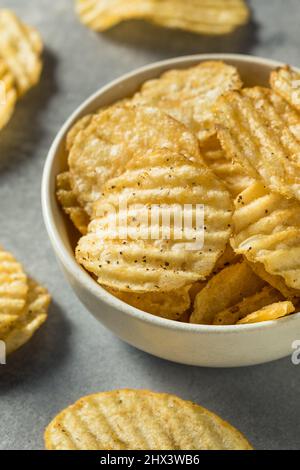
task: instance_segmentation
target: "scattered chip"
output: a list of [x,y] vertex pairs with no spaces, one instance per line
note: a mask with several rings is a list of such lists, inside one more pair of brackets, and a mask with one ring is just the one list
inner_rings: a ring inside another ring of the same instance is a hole
[[216,135],[203,142],[200,148],[203,159],[207,165],[222,182],[223,182],[234,198],[253,183],[255,180],[248,175],[240,163],[228,157],[221,147]]
[[[147,292],[171,291],[190,284],[198,280],[205,280],[211,273],[220,254],[224,251],[231,233],[232,206],[229,194],[209,169],[200,162],[193,162],[184,156],[165,149],[137,157],[130,162],[127,171],[120,176],[109,181],[103,188],[103,196],[96,205],[95,218],[89,226],[89,233],[79,241],[76,251],[76,260],[89,271],[96,275],[100,284],[124,291]],[[112,223],[116,215],[116,230]],[[185,217],[189,217],[190,224],[186,224]],[[189,212],[184,213],[187,204]]]
[[23,270],[22,266],[15,259],[11,254],[4,251],[0,245],[0,334],[13,324],[23,312],[25,307],[28,292],[27,277]]
[[173,395],[156,393],[142,390],[117,390],[93,395],[82,398],[77,402],[60,413],[48,426],[45,433],[45,442],[47,450],[252,450],[251,445],[236,429],[211,412],[193,403],[181,399]]
[[14,81],[13,77],[8,68],[5,62],[0,58],[0,131],[7,124],[13,114],[17,98],[16,90],[14,85]]
[[133,107],[126,104],[113,106],[93,117],[89,125],[77,135],[69,155],[69,164],[72,177],[72,186],[75,194],[80,204],[90,216],[92,213],[93,203],[101,197],[104,183],[109,179],[122,173],[130,159],[156,149],[166,148],[184,155],[192,159],[199,160],[200,156],[198,143],[196,137],[181,124],[158,109],[139,106]]
[[72,221],[74,225],[82,235],[86,235],[88,226],[90,219],[88,215],[85,211],[79,204],[77,199],[71,187],[70,174],[69,172],[65,172],[57,175],[57,197],[65,213],[69,216]]
[[248,263],[255,273],[258,276],[282,294],[285,299],[289,299],[295,301],[300,298],[300,290],[289,288],[285,283],[283,278],[279,275],[272,275],[266,271],[263,264],[258,262],[254,263]]
[[141,91],[137,93],[133,99],[133,103],[151,106],[158,107],[173,117],[187,126],[189,130],[196,134],[199,140],[202,141],[215,134],[215,128],[213,108],[218,98],[224,93],[231,90],[236,90],[242,88],[242,82],[236,68],[219,61],[202,62],[201,64],[188,69],[167,71],[160,78],[148,81],[142,87]]
[[272,191],[278,192],[290,198],[294,197],[300,200],[300,177],[299,173],[300,137],[300,114],[278,95],[266,88],[255,87],[235,92],[231,92],[220,98],[216,107],[216,119],[218,131],[218,136],[225,151],[228,156],[242,165],[247,173],[254,178],[261,178]]
[[213,322],[214,325],[233,325],[254,312],[263,308],[277,302],[284,300],[281,294],[275,289],[269,286],[265,286],[262,290],[250,296],[245,298],[237,304],[224,310],[216,315]]
[[144,19],[169,28],[176,28],[185,30],[200,34],[213,35],[217,35],[230,33],[239,26],[244,24],[248,21],[249,15],[249,10],[243,0],[187,0],[183,2],[182,0],[130,0],[112,0],[108,2],[105,0],[76,0],[76,10],[82,22],[93,30],[100,31],[104,31],[125,20],[138,19]]
[[46,289],[40,286],[33,280],[29,279],[28,284],[29,290],[25,308],[22,314],[9,330],[3,335],[0,334],[0,339],[6,343],[6,353],[10,354],[18,349],[30,340],[33,335],[47,319],[47,311],[51,299]]
[[212,278],[196,297],[194,306],[194,310],[191,316],[190,322],[198,324],[212,324],[216,315],[224,310],[234,306],[239,303],[245,298],[253,295],[263,288],[265,284],[251,269],[246,262],[235,264],[224,269]]
[[283,301],[285,302],[280,302],[272,304],[265,307],[258,311],[246,316],[246,317],[239,321],[238,324],[248,324],[268,321],[275,320],[286,316],[295,311],[294,305],[289,301]]
[[108,288],[108,291],[124,302],[134,307],[157,316],[175,321],[180,320],[184,313],[190,308],[191,302],[189,291],[191,286],[186,286],[186,287],[170,292],[145,293],[137,294],[138,293],[123,292]]
[[270,80],[273,90],[284,98],[288,103],[299,111],[300,111],[300,73],[287,66],[275,70],[271,74],[271,78]]
[[282,277],[289,288],[300,290],[300,217],[299,202],[292,199],[286,199],[279,194],[269,192],[262,183],[257,182],[242,193],[235,201],[236,209],[234,215],[235,232],[231,242],[233,248],[237,253],[242,254],[252,263],[262,263],[265,269],[269,274]]
[[42,65],[40,56],[43,48],[41,39],[38,33],[32,28],[30,28],[22,23],[13,12],[5,9],[0,9],[0,56],[4,61],[13,76],[19,95],[23,95],[26,92],[33,86],[37,84],[41,75]]

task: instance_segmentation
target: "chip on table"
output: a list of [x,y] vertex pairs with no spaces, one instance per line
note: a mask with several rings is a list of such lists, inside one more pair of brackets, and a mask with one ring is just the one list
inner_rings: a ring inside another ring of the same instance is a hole
[[217,450],[253,450],[247,439],[239,431],[216,415],[200,406],[172,395],[141,390],[117,390],[87,396],[62,411],[48,426],[45,433],[45,442],[47,450]]

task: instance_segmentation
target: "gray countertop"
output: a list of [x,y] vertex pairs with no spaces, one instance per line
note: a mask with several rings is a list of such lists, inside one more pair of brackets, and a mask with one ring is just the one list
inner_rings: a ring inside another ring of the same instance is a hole
[[161,59],[193,53],[224,52],[253,54],[281,60],[300,66],[299,30],[300,10],[299,0],[251,0],[254,18],[252,23],[228,37],[208,38],[181,32],[168,31],[140,22],[123,24],[102,35],[91,32],[79,23],[74,13],[73,0],[0,0],[0,7],[12,8],[25,20],[39,29],[45,41],[44,72],[40,85],[29,93],[19,104],[12,121],[0,137],[0,242],[23,262],[29,273],[48,287],[54,298],[47,324],[36,335],[32,341],[8,359],[8,364],[0,367],[0,449],[43,449],[43,429],[57,412],[80,397],[94,392],[125,387],[149,388],[158,391],[171,392],[195,401],[216,412],[243,431],[257,449],[300,449],[300,366],[293,366],[290,358],[257,367],[229,370],[196,368],[173,364],[150,356],[122,343],[93,319],[78,301],[60,272],[49,243],[41,215],[40,192],[41,175],[48,149],[58,130],[73,110],[94,91],[114,78],[145,64]]

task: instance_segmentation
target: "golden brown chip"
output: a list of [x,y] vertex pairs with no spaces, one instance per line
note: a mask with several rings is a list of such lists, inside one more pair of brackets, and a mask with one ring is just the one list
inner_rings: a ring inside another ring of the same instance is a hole
[[47,319],[47,311],[51,299],[46,289],[40,286],[34,280],[28,279],[28,285],[29,289],[26,304],[22,314],[18,319],[4,335],[0,334],[0,339],[6,343],[6,353],[9,354],[15,351],[29,341],[33,335]]
[[193,403],[168,394],[160,394],[142,390],[118,390],[92,395],[82,398],[77,402],[60,413],[48,426],[45,433],[45,442],[47,450],[252,450],[251,445],[236,429],[211,412]]
[[249,17],[249,12],[244,0],[188,0],[184,1],[180,0],[110,0],[76,0],[76,10],[82,22],[86,25],[94,30],[101,31],[108,29],[122,21],[134,19],[144,19],[169,28],[177,28],[190,31],[195,33],[213,35],[226,34],[231,32],[237,27],[247,22]]
[[275,320],[287,316],[295,311],[294,305],[289,301],[282,302],[274,303],[264,307],[258,311],[248,315],[236,324],[248,324],[268,321]]
[[17,98],[16,90],[14,85],[14,81],[13,77],[8,68],[5,62],[0,58],[0,130],[7,124],[13,114]]
[[160,317],[176,321],[180,319],[185,312],[189,309],[191,302],[189,291],[191,286],[187,286],[171,292],[143,293],[137,294],[139,293],[122,292],[115,289],[106,288],[108,291],[124,302],[136,308]]
[[221,147],[220,143],[215,134],[214,136],[202,143],[200,148],[203,159],[207,165],[222,182],[223,182],[234,198],[255,181],[249,176],[248,175],[240,163],[229,158]]
[[274,91],[280,95],[287,101],[295,108],[300,112],[300,73],[287,66],[275,70],[271,74],[270,82]]
[[234,325],[240,320],[253,313],[271,304],[284,300],[283,296],[276,290],[271,287],[267,286],[260,291],[250,296],[245,298],[240,302],[235,305],[224,310],[216,315],[213,322],[214,325]]
[[209,169],[200,162],[193,162],[184,156],[165,149],[133,159],[125,173],[117,178],[111,179],[103,189],[103,196],[96,205],[95,218],[89,226],[89,233],[79,241],[76,251],[76,260],[97,277],[99,283],[124,291],[144,292],[161,291],[171,291],[199,280],[205,280],[211,273],[219,257],[224,251],[231,233],[231,202],[229,194]]
[[66,142],[66,149],[69,153],[70,152],[73,145],[77,136],[79,133],[87,128],[91,122],[94,116],[94,114],[90,114],[83,117],[76,122],[69,131],[67,135]]
[[294,197],[300,200],[300,175],[299,171],[300,159],[300,114],[278,95],[272,91],[265,88],[256,87],[238,92],[231,92],[219,99],[216,109],[216,119],[219,139],[228,157],[240,163],[251,177],[262,179],[267,186],[273,191],[278,192],[290,198]]
[[281,276],[289,288],[300,290],[300,203],[292,199],[286,199],[279,194],[269,192],[262,183],[257,182],[243,192],[235,201],[234,225],[235,231],[231,242],[233,248],[237,253],[242,254],[252,263],[262,263],[266,271],[273,276]]
[[202,141],[215,134],[215,129],[213,107],[220,96],[227,91],[239,89],[243,86],[240,77],[236,68],[219,61],[202,62],[198,65],[187,69],[179,70],[171,70],[164,73],[160,78],[148,81],[142,86],[141,91],[137,93],[133,99],[133,103],[151,106],[158,107],[173,117],[187,126],[189,130],[196,134],[199,140]]
[[14,78],[19,95],[22,95],[32,87],[38,83],[41,74],[42,64],[40,57],[42,50],[42,41],[37,31],[23,24],[14,13],[8,10],[2,9],[0,11],[0,56],[5,62]]
[[251,269],[246,262],[235,264],[224,269],[212,278],[196,297],[194,306],[194,310],[191,316],[190,322],[198,324],[212,324],[216,315],[224,310],[234,306],[239,303],[245,298],[253,295],[263,288],[265,284]]
[[286,299],[290,299],[294,301],[300,297],[300,290],[290,288],[285,284],[284,280],[281,276],[277,275],[273,275],[267,272],[264,267],[263,263],[253,263],[249,262],[250,267],[252,268],[256,275],[260,277],[274,288],[278,290],[283,296]]
[[0,334],[13,324],[23,312],[26,302],[28,291],[27,277],[23,270],[22,266],[15,259],[11,254],[4,251],[0,245]]
[[65,213],[69,216],[72,221],[74,225],[83,236],[87,233],[87,229],[90,219],[88,215],[85,211],[79,204],[77,199],[71,187],[70,174],[69,172],[65,172],[57,175],[57,197]]
[[93,203],[99,199],[103,190],[103,186],[110,178],[121,174],[132,157],[136,157],[157,149],[168,149],[182,154],[192,159],[199,160],[200,156],[197,139],[181,124],[158,109],[139,106],[133,107],[126,104],[117,104],[94,116],[88,126],[77,135],[69,156],[69,164],[72,177],[72,186],[75,194],[81,206],[91,215]]

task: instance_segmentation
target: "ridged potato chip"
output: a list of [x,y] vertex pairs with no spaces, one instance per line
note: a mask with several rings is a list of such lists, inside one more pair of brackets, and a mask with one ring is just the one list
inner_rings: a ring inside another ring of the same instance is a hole
[[212,324],[216,315],[224,310],[229,308],[241,302],[246,297],[254,295],[265,286],[265,282],[255,275],[255,274],[245,261],[225,268],[209,280],[207,284],[196,297],[194,305],[194,309],[190,319],[190,323],[203,324]]
[[253,178],[248,175],[240,163],[228,157],[222,148],[215,134],[213,136],[204,142],[202,144],[200,148],[203,159],[206,164],[225,185],[234,198],[255,181]]
[[30,88],[38,83],[42,70],[41,53],[43,48],[42,41],[37,31],[27,26],[21,22],[13,12],[5,9],[0,9],[0,56],[5,62],[7,66],[14,78],[19,95],[26,93]]
[[80,206],[75,194],[74,193],[71,186],[71,180],[69,172],[65,172],[57,175],[57,192],[56,190],[57,197],[64,211],[70,218],[74,225],[81,234],[84,235],[87,233],[87,230],[90,219],[88,215],[82,207]]
[[136,94],[133,99],[133,103],[157,107],[184,124],[202,141],[215,134],[215,129],[213,107],[220,96],[227,91],[240,89],[242,86],[242,82],[236,68],[219,61],[208,61],[187,69],[166,71],[160,78],[148,81],[142,86],[141,91]]
[[109,0],[76,0],[76,10],[82,22],[93,30],[102,31],[108,29],[122,21],[133,19],[144,19],[169,28],[177,28],[190,31],[195,33],[213,35],[226,34],[231,32],[237,27],[247,22],[249,17],[249,10],[243,0],[188,0],[184,1],[178,0]]
[[288,103],[299,111],[300,111],[300,73],[294,70],[288,66],[287,66],[274,70],[271,74],[270,80],[271,86],[275,92],[282,96]]
[[153,150],[166,148],[184,155],[192,159],[200,160],[199,146],[196,137],[181,124],[158,109],[139,106],[130,106],[126,104],[117,104],[95,115],[88,126],[78,134],[74,142],[69,155],[69,165],[72,178],[72,186],[75,194],[80,204],[86,211],[91,216],[93,203],[101,197],[103,186],[110,178],[121,174],[132,157],[136,157]]
[[45,442],[47,450],[252,450],[251,446],[240,432],[211,412],[194,403],[183,400],[173,395],[158,393],[141,390],[117,390],[88,396],[83,398],[60,413],[48,426],[45,433]]
[[238,322],[238,324],[248,324],[276,320],[283,317],[287,316],[295,311],[294,305],[289,301],[283,301],[285,302],[280,302],[269,305],[264,307],[260,310],[256,312],[250,314]]
[[265,286],[262,290],[250,296],[246,297],[240,302],[220,312],[214,317],[213,324],[216,325],[233,325],[249,315],[265,307],[280,301],[284,300],[283,296],[275,289],[269,286]]
[[14,111],[17,98],[17,93],[14,84],[14,79],[5,62],[0,58],[0,131],[7,124],[11,117]]
[[266,88],[255,87],[235,92],[231,92],[220,98],[216,107],[216,119],[219,139],[228,157],[240,163],[248,174],[256,179],[261,178],[272,191],[278,192],[287,197],[300,199],[300,175],[299,171],[300,165],[300,114],[283,99],[271,90]]
[[10,354],[18,349],[30,340],[33,335],[47,319],[47,312],[51,299],[46,289],[40,286],[34,280],[28,279],[28,285],[29,289],[25,307],[22,313],[19,317],[16,323],[14,323],[10,329],[3,335],[0,332],[0,340],[4,341],[6,345],[6,353]]
[[251,263],[262,263],[266,271],[275,276],[281,276],[289,288],[300,290],[300,205],[298,201],[291,199],[286,199],[279,194],[269,192],[262,183],[257,182],[242,193],[235,201],[236,209],[233,217],[235,230],[231,241],[233,249],[238,253],[244,255]]
[[[184,156],[164,149],[135,158],[129,163],[126,173],[109,181],[103,189],[103,196],[95,206],[95,218],[89,226],[89,233],[79,241],[76,251],[76,260],[96,276],[100,284],[124,291],[145,292],[174,290],[199,280],[205,280],[211,273],[218,259],[226,247],[231,231],[232,206],[229,193],[208,168],[200,162],[193,162]],[[118,230],[112,230],[112,218],[116,213],[119,223]],[[190,226],[184,227],[182,220],[188,214],[190,218]],[[198,225],[199,204],[205,208],[199,215],[204,217]],[[182,224],[180,229],[175,219],[179,216]],[[185,205],[189,205],[189,213],[184,215]],[[166,207],[170,216],[166,221]],[[158,213],[158,220],[154,217]]]
[[260,277],[275,289],[281,293],[285,299],[290,299],[296,302],[300,297],[300,290],[289,288],[285,283],[284,279],[279,275],[272,275],[266,271],[263,264],[257,262],[253,263],[249,262],[250,267],[254,271],[256,275]]
[[136,293],[124,292],[114,289],[106,288],[109,292],[124,302],[134,307],[157,316],[175,321],[179,320],[186,311],[190,308],[191,300],[189,293],[191,286],[187,286],[170,292],[140,293],[141,294]]
[[10,253],[4,251],[0,245],[0,334],[13,324],[23,312],[25,307],[28,291],[27,277],[20,263],[19,264]]

